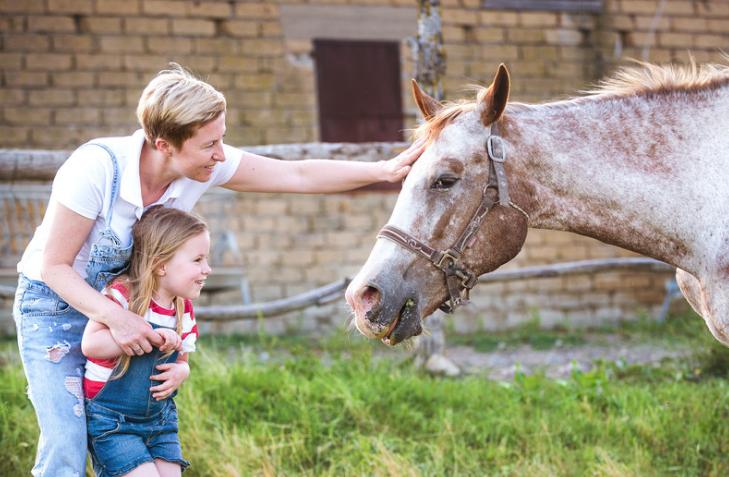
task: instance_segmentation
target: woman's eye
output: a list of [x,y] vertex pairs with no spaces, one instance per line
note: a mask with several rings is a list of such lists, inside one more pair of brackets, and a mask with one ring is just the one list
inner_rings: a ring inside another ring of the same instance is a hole
[[432,189],[443,190],[448,189],[455,185],[460,178],[452,176],[441,176],[433,183],[431,187]]

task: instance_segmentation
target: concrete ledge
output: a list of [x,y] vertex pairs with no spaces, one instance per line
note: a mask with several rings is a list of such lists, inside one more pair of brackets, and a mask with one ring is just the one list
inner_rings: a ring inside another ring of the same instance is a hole
[[[369,142],[371,143],[306,143],[282,144],[246,147],[239,148],[248,152],[285,160],[297,160],[315,158],[365,161],[372,162],[390,158],[406,148],[409,144],[404,142],[392,143]],[[53,179],[57,170],[73,151],[69,150],[6,149],[0,149],[0,181],[10,182],[19,181],[49,181]]]

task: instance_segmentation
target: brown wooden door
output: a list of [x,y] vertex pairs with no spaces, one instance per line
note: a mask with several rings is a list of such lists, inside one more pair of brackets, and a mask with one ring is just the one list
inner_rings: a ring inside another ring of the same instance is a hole
[[400,75],[400,64],[399,43],[393,42],[322,40],[314,40],[316,65],[320,129],[320,138],[322,142],[402,141],[403,120]]

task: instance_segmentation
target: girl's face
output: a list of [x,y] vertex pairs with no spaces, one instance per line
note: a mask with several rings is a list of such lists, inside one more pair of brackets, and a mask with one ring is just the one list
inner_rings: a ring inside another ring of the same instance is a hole
[[179,150],[173,149],[172,158],[175,169],[183,176],[199,182],[205,182],[209,180],[217,163],[225,161],[225,157],[223,149],[223,137],[226,131],[225,120],[225,113],[221,113],[217,118],[207,123],[198,129],[195,134],[184,142]]
[[159,287],[156,293],[155,299],[161,306],[169,306],[175,296],[192,300],[198,298],[211,269],[208,263],[210,244],[209,232],[205,231],[188,239],[175,253],[172,258],[157,270],[159,277]]

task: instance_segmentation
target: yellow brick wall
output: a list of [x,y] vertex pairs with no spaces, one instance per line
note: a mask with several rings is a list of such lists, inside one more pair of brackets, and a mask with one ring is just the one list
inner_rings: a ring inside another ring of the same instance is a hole
[[[175,0],[28,0],[24,1],[2,0],[0,4],[0,65],[2,69],[0,147],[70,148],[94,136],[124,134],[136,126],[134,111],[142,86],[170,61],[178,61],[203,76],[226,94],[229,102],[228,141],[237,145],[317,141],[318,131],[311,41],[285,37],[281,22],[281,5],[303,4],[314,6],[361,6],[415,9],[415,0],[333,0],[243,2]],[[443,0],[443,31],[447,61],[446,93],[449,98],[463,97],[463,85],[489,81],[500,61],[509,65],[513,79],[512,99],[520,101],[540,101],[572,94],[594,82],[630,57],[659,62],[685,62],[690,52],[700,62],[720,60],[720,51],[729,41],[729,5],[724,1],[667,0],[660,18],[655,18],[658,0],[606,1],[602,15],[549,12],[522,12],[482,9],[478,0]],[[413,69],[407,42],[402,42],[403,90]],[[415,108],[407,93],[404,98],[407,126],[416,124]]]
[[[238,146],[261,144],[310,142],[318,139],[315,78],[310,40],[286,37],[280,16],[285,5],[385,7],[415,9],[415,0],[328,0],[248,2],[173,0],[0,0],[0,148],[68,149],[96,136],[126,134],[136,128],[134,112],[142,87],[171,60],[190,68],[224,92],[229,102],[227,143]],[[500,61],[509,65],[513,81],[512,100],[530,102],[566,97],[598,80],[631,57],[657,62],[686,62],[691,54],[699,62],[719,61],[729,41],[729,3],[722,0],[666,0],[662,16],[655,18],[659,0],[605,0],[605,11],[599,15],[544,12],[497,11],[481,9],[479,0],[443,0],[443,30],[447,59],[446,96],[451,99],[462,98],[465,84],[488,83]],[[377,228],[382,225],[394,200],[393,195],[375,193],[321,198],[241,198],[235,203],[238,231],[245,263],[255,278],[254,299],[268,299],[330,281],[332,276],[353,272],[365,258]],[[545,322],[616,319],[640,307],[653,311],[662,298],[664,276],[633,274],[635,280],[622,273],[483,286],[474,296],[475,306],[461,314],[469,319],[455,320],[463,330],[519,323],[539,309]],[[627,254],[623,251],[580,237],[557,232],[531,231],[524,250],[510,267]],[[308,219],[309,248],[291,254],[288,233],[301,227],[301,218],[292,212],[278,221],[266,218],[272,206],[290,211],[315,210],[317,219]],[[403,92],[407,90],[413,67],[408,42],[401,42]],[[329,308],[312,313],[324,321],[346,321],[346,313]],[[403,97],[407,128],[416,125],[417,113],[408,93]]]

